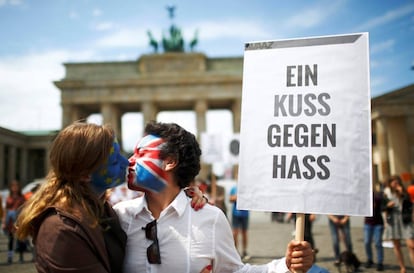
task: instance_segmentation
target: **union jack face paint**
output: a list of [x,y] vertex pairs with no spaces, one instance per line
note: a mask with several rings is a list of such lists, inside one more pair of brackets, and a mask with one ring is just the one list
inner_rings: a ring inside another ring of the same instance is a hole
[[149,190],[155,192],[159,192],[165,188],[167,181],[166,174],[163,168],[163,160],[159,159],[161,149],[165,142],[160,137],[153,135],[147,135],[139,141],[134,150],[134,155],[129,158],[130,166],[132,165],[136,173],[135,179],[128,181],[128,187],[133,190]]

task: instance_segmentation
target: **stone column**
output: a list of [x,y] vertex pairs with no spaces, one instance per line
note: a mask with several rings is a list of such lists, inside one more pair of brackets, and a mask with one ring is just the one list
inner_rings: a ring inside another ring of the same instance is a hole
[[390,177],[390,171],[389,160],[388,149],[387,130],[386,132],[387,125],[387,121],[385,117],[381,117],[376,120],[376,130],[377,144],[377,148],[379,152],[380,158],[379,171],[379,175],[380,175],[379,179],[383,181],[388,178]]
[[5,174],[4,169],[5,171],[5,161],[4,159],[5,155],[4,150],[5,152],[5,145],[0,143],[0,189],[1,189],[5,188],[6,184]]
[[[194,106],[194,111],[196,112],[196,116],[197,138],[201,146],[201,135],[202,133],[207,131],[206,118],[206,114],[208,109],[208,105],[206,100],[197,100]],[[212,167],[208,164],[206,164],[202,162],[201,165],[201,169],[199,175],[201,177],[205,179],[208,178],[208,175],[211,171]],[[212,188],[214,188],[214,185],[212,185]]]
[[103,103],[101,106],[101,112],[103,120],[103,124],[110,124],[114,130],[114,131],[122,150],[122,130],[121,125],[122,127],[121,120],[121,114],[119,108],[112,104],[108,103]]
[[62,105],[62,128],[64,128],[74,122],[77,121],[84,119],[85,119],[89,116],[87,114],[83,112],[80,108],[74,105]]
[[28,150],[25,148],[21,148],[20,151],[20,164],[19,169],[20,181],[25,184],[29,182],[27,177],[28,171],[27,165],[28,161]]
[[234,100],[231,111],[232,111],[233,119],[233,132],[238,133],[240,132],[241,116],[241,98],[240,100],[239,98]]
[[196,113],[196,118],[197,136],[200,141],[201,133],[206,132],[207,128],[206,121],[206,114],[208,109],[208,105],[206,101],[204,100],[199,100],[195,102],[194,110]]
[[62,128],[64,128],[69,125],[72,121],[72,106],[70,105],[62,105]]
[[388,120],[390,121],[387,123],[388,141],[388,145],[393,148],[389,151],[390,159],[390,174],[396,174],[401,175],[402,173],[406,173],[410,171],[409,160],[409,156],[408,151],[409,151],[407,135],[407,130],[405,120],[405,118],[401,117],[396,117]]
[[143,127],[145,129],[146,124],[151,121],[153,120],[155,121],[156,119],[157,111],[155,106],[153,102],[151,101],[146,101],[142,103],[142,107],[143,121],[144,122]]
[[51,169],[51,164],[49,159],[50,155],[50,144],[45,150],[44,164],[45,168],[46,175],[48,174],[50,169]]
[[9,146],[8,149],[8,163],[7,178],[8,182],[7,180],[8,185],[12,180],[16,179],[16,147],[14,146]]

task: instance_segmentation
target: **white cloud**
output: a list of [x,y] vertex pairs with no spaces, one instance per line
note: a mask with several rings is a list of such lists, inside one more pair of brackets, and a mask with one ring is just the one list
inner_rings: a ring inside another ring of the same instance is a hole
[[102,10],[101,10],[97,8],[92,11],[92,15],[95,17],[98,17],[102,15]]
[[[178,26],[181,28],[185,43],[186,49],[188,49],[189,43],[195,36],[197,30],[198,34],[199,43],[196,48],[196,51],[203,52],[211,56],[223,55],[222,56],[238,55],[242,54],[243,44],[246,41],[269,39],[269,37],[275,37],[275,34],[270,31],[266,26],[262,25],[257,21],[249,21],[245,19],[228,19],[224,20],[218,20],[194,21],[184,27]],[[139,42],[131,40],[132,35],[124,30],[124,34],[112,35],[111,39],[105,40],[105,46],[116,46],[123,40],[125,46],[139,47],[150,51],[149,38],[146,31],[150,30],[155,40],[160,42],[163,34],[169,36],[168,30],[164,26],[152,25],[140,30],[136,29],[134,32]],[[235,44],[240,45],[240,51],[235,52]],[[128,39],[124,37],[127,32]],[[115,41],[111,43],[107,42]]]
[[23,3],[23,1],[21,0],[0,0],[0,7],[2,6],[9,5],[7,4],[16,6],[18,5],[22,5]]
[[384,90],[379,90],[378,89],[382,87],[388,80],[386,76],[374,76],[376,77],[372,77],[370,81],[371,89],[372,90],[378,90],[378,91],[374,92],[371,93],[372,97],[376,97],[376,96],[380,95],[386,91]]
[[284,25],[293,28],[309,28],[314,27],[318,25],[323,21],[326,16],[325,11],[323,10],[314,9],[310,9],[303,12],[300,12],[300,14],[294,16],[285,21]]
[[407,15],[411,14],[414,10],[414,4],[410,4],[408,5],[402,6],[396,9],[389,11],[382,15],[377,17],[375,17],[360,25],[355,29],[359,30],[368,30],[376,28],[390,23]]
[[285,20],[284,21],[283,26],[286,28],[293,29],[297,28],[306,29],[315,27],[319,25],[338,12],[342,7],[345,1],[334,1],[334,2],[327,4],[322,5],[324,6],[307,7],[303,10],[299,11],[293,16]]
[[76,11],[71,11],[69,14],[69,18],[72,19],[76,19],[80,16],[79,15]]
[[92,52],[71,52],[60,50],[17,56],[0,57],[0,74],[3,78],[0,82],[0,99],[1,103],[0,112],[0,126],[14,130],[40,130],[59,129],[61,126],[60,90],[54,86],[53,82],[64,78],[64,67],[62,64],[69,59],[76,59],[81,57],[88,58]]
[[[225,21],[204,21],[193,23],[198,27],[195,29],[200,29],[200,36],[204,40],[211,40],[225,38],[234,38],[234,37],[243,39],[248,38],[255,37],[262,38],[270,36],[265,27],[257,23],[257,21],[235,20],[227,20]],[[194,35],[195,28],[194,30],[188,30],[188,36],[191,37]]]
[[[221,39],[238,38],[243,40],[252,38],[259,39],[263,39],[272,36],[266,29],[266,28],[253,21],[245,21],[228,20],[224,21],[203,21],[194,23],[195,28],[182,28],[184,38],[188,41],[194,37],[196,30],[199,30],[199,39],[203,41],[208,41]],[[107,48],[133,47],[137,48],[142,47],[147,47],[149,39],[147,35],[147,31],[150,30],[156,40],[160,41],[162,37],[162,26],[151,26],[144,28],[121,28],[108,34],[97,40],[96,44],[98,47]],[[110,27],[115,28],[110,24],[103,24],[99,26],[97,24],[96,29],[102,30],[106,28],[109,29]]]
[[105,31],[110,30],[114,28],[114,24],[111,22],[99,22],[101,23],[97,23],[94,27],[95,30],[101,31]]
[[19,0],[9,0],[9,3],[12,5],[19,5],[23,4],[23,1]]
[[389,40],[381,42],[382,43],[377,43],[372,45],[370,50],[371,54],[377,54],[386,51],[392,52],[395,44],[395,40],[391,39],[389,39]]
[[138,29],[132,29],[125,28],[118,30],[111,33],[98,40],[96,43],[97,46],[106,48],[127,47],[139,47],[146,46],[148,41],[146,35],[145,37],[146,30],[141,29],[137,28]]

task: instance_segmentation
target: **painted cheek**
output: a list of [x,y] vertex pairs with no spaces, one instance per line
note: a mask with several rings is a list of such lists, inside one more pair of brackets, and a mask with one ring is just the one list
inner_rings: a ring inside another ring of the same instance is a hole
[[134,154],[127,160],[131,163],[129,164],[135,164],[135,163],[139,158],[140,157],[138,148],[137,147],[134,151]]
[[123,181],[125,178],[126,174],[129,163],[127,159],[121,155],[119,155],[118,158],[118,164],[115,165],[113,169],[113,176],[116,178],[121,178]]
[[129,163],[128,159],[125,157],[121,155],[120,155],[118,160],[122,163],[121,164],[122,168],[124,168],[128,167]]

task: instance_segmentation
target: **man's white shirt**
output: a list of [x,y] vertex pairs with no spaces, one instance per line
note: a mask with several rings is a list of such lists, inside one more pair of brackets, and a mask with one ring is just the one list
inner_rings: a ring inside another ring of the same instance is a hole
[[145,196],[119,203],[113,206],[118,215],[123,229],[128,235],[124,265],[124,273],[164,273],[179,272],[198,273],[209,264],[213,265],[213,272],[244,273],[282,273],[291,272],[287,269],[285,259],[276,260],[264,265],[255,265],[243,264],[234,244],[231,228],[227,219],[220,209],[207,203],[202,209],[196,211],[190,206],[191,201],[182,190],[170,205],[162,211],[157,222],[157,234],[161,256],[161,264],[152,264],[148,262],[146,250],[154,242],[146,238],[144,229],[147,224],[155,220],[148,208]]

